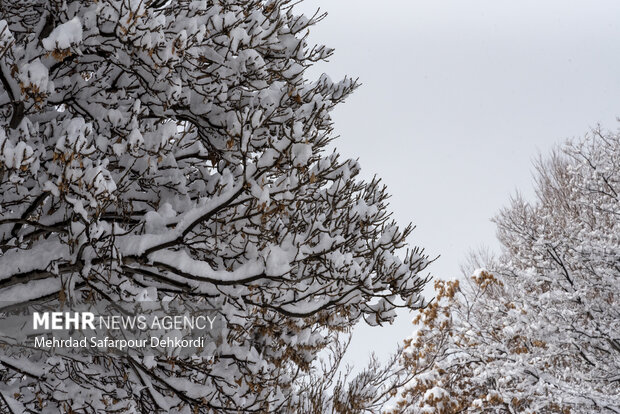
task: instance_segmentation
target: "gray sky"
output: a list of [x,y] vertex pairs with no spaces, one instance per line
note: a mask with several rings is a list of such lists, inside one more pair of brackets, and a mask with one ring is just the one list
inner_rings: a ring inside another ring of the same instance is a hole
[[[620,1],[530,0],[382,0],[306,0],[296,9],[310,15],[319,7],[330,15],[312,30],[310,40],[337,49],[331,61],[308,73],[312,78],[325,71],[335,80],[346,75],[360,78],[363,86],[334,112],[337,133],[341,135],[335,144],[345,156],[360,159],[364,178],[377,174],[389,187],[394,218],[403,225],[411,221],[418,227],[409,242],[424,247],[430,255],[442,255],[428,270],[439,278],[459,277],[459,266],[469,251],[484,245],[497,249],[494,226],[489,220],[517,189],[529,197],[532,193],[532,161],[539,152],[547,153],[554,144],[583,134],[598,123],[608,129],[617,129],[615,118],[620,114]],[[391,328],[356,328],[348,362],[363,363],[371,350],[384,357],[412,332],[411,317],[404,314]]]

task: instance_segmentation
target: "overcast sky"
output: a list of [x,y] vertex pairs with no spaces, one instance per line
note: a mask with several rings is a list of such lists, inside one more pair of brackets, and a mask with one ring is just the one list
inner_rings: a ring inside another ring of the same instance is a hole
[[[442,255],[428,270],[438,278],[459,277],[459,267],[470,250],[483,246],[498,248],[491,218],[518,189],[527,196],[532,197],[532,161],[539,152],[547,153],[555,143],[582,135],[599,123],[607,129],[617,130],[616,116],[620,114],[620,1],[528,0],[515,1],[495,0],[306,0],[295,9],[310,15],[318,8],[329,13],[328,17],[312,29],[310,41],[336,48],[333,59],[308,73],[312,78],[325,71],[335,80],[346,75],[358,77],[364,85],[333,113],[337,132],[341,136],[335,144],[345,156],[360,159],[364,178],[377,174],[389,187],[394,218],[403,225],[412,221],[417,227],[409,242],[424,247],[430,255]],[[358,363],[374,350],[383,358],[412,331],[411,317],[404,315],[391,328],[356,328],[349,361]]]

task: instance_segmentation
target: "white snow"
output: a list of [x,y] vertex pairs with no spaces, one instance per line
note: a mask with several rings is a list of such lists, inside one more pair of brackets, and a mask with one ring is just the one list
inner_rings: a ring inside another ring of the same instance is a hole
[[312,155],[312,145],[304,143],[297,143],[292,145],[291,153],[292,161],[295,166],[306,166],[309,160]]
[[73,45],[80,43],[82,40],[82,26],[79,18],[77,16],[65,23],[61,24],[55,28],[48,37],[42,40],[43,45],[46,50],[51,51],[57,49],[66,49]]
[[22,65],[19,71],[18,78],[25,87],[36,87],[41,92],[49,92],[53,91],[53,82],[49,80],[49,75],[48,68],[43,64],[39,58],[37,58],[31,62]]
[[68,246],[59,244],[56,240],[52,241],[46,241],[35,244],[32,248],[28,250],[28,254],[24,254],[24,250],[12,250],[5,253],[0,257],[0,281],[7,275],[9,276],[15,273],[24,273],[36,270],[44,270],[49,266],[52,261],[64,258],[70,257]]

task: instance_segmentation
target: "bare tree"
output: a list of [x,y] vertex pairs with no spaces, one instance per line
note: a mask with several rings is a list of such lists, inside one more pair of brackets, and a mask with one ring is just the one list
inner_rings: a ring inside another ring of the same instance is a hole
[[392,321],[398,307],[416,308],[422,304],[419,294],[427,278],[418,276],[429,261],[419,248],[404,251],[412,226],[401,229],[389,218],[386,189],[378,180],[360,181],[358,163],[324,151],[333,138],[330,111],[358,86],[350,77],[334,83],[326,74],[311,82],[303,74],[309,66],[330,56],[331,49],[306,44],[307,29],[324,17],[320,14],[309,17],[295,15],[291,0],[154,1],[144,0],[41,1],[0,2],[0,300],[55,303],[89,300],[132,301],[144,293],[156,298],[179,297],[186,301],[205,301],[225,318],[224,343],[218,357],[146,362],[140,359],[105,356],[77,359],[42,356],[38,361],[26,361],[23,355],[0,347],[1,394],[5,409],[15,412],[280,412],[297,404],[317,356],[360,320],[375,325]]
[[537,198],[533,204],[517,196],[496,218],[503,253],[497,259],[474,258],[471,262],[479,265],[481,259],[487,271],[477,271],[464,282],[437,282],[437,299],[421,313],[419,330],[408,343],[404,364],[416,375],[403,394],[394,412],[421,413],[447,413],[470,412],[509,413],[525,412],[548,413],[620,413],[620,307],[620,198],[620,135],[595,130],[583,140],[568,143],[537,163]]

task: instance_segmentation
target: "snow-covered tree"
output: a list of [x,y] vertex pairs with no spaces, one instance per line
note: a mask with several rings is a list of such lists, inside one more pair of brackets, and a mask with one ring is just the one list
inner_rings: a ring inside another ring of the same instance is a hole
[[531,204],[518,197],[496,217],[499,238],[504,248],[498,260],[477,261],[489,270],[478,271],[464,282],[437,282],[437,299],[418,317],[419,329],[407,343],[405,363],[416,376],[404,391],[395,412],[428,413],[484,412],[503,413],[620,413],[620,135],[595,130],[583,140],[567,144],[537,164],[537,199]]
[[331,55],[330,48],[307,45],[307,29],[323,17],[295,15],[291,0],[63,0],[19,0],[0,4],[0,301],[61,303],[95,298],[131,302],[138,296],[156,299],[173,296],[188,301],[205,301],[225,319],[224,341],[217,356],[199,355],[191,359],[143,361],[139,358],[105,356],[74,358],[54,356],[28,362],[17,347],[0,347],[0,403],[3,411],[22,412],[283,412],[305,404],[301,392],[318,354],[335,345],[339,335],[361,320],[374,325],[392,321],[398,307],[418,308],[425,278],[418,275],[429,262],[420,249],[404,250],[411,226],[399,230],[387,210],[387,192],[378,180],[360,181],[358,163],[325,150],[333,138],[330,111],[358,86],[350,77],[335,83],[326,74],[313,81],[304,76],[305,69]]

